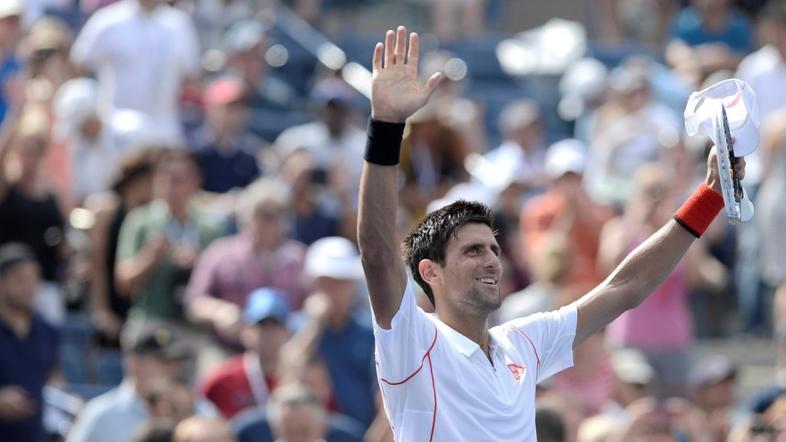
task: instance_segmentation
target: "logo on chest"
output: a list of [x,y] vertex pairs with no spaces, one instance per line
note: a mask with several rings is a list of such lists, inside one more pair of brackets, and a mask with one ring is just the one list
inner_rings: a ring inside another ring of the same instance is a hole
[[518,364],[512,363],[510,363],[506,365],[510,370],[515,380],[519,380],[526,375],[526,367],[524,367]]

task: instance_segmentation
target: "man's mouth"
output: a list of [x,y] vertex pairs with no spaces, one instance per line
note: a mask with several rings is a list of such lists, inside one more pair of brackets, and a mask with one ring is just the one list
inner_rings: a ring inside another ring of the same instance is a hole
[[495,277],[483,277],[479,278],[475,278],[475,280],[483,284],[493,286],[497,285],[498,281],[499,280]]

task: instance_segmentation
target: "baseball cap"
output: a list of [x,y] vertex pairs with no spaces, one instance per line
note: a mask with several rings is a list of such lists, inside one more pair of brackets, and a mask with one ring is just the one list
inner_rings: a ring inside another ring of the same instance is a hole
[[583,58],[570,65],[563,75],[559,83],[559,89],[561,97],[558,107],[559,114],[564,120],[575,120],[584,112],[586,103],[602,95],[607,86],[608,70],[601,62],[593,58]]
[[263,287],[252,292],[247,300],[244,311],[244,319],[247,324],[257,324],[266,319],[274,319],[285,325],[289,312],[288,304],[284,293],[280,290],[268,287]]
[[721,355],[714,355],[700,361],[693,368],[689,374],[688,380],[691,387],[696,388],[700,388],[716,384],[722,381],[736,377],[737,369],[733,363],[728,357]]
[[721,103],[725,107],[730,131],[735,138],[734,147],[735,155],[739,157],[747,155],[755,151],[760,141],[759,128],[760,124],[758,107],[755,93],[749,85],[740,79],[727,79],[690,95],[684,113],[686,131],[688,135],[702,134],[711,138],[717,144],[715,138],[714,117]]
[[0,247],[0,273],[3,273],[14,266],[26,262],[33,262],[37,260],[31,248],[25,244],[16,242],[17,243],[9,243]]
[[632,349],[621,349],[612,353],[611,357],[612,365],[615,374],[619,380],[625,383],[645,385],[650,383],[654,377],[654,371],[642,352]]
[[316,241],[309,246],[306,257],[305,268],[306,273],[310,278],[326,277],[349,280],[358,280],[363,277],[363,273],[359,254],[354,244],[346,238],[340,237],[326,237]]
[[244,91],[244,86],[242,82],[235,77],[229,76],[223,76],[214,80],[208,85],[203,94],[203,103],[207,106],[219,106],[238,101],[243,97]]
[[251,20],[245,20],[237,22],[233,25],[225,32],[222,40],[224,50],[229,54],[233,54],[249,50],[260,44],[264,41],[266,30],[264,26],[257,21]]
[[587,160],[587,147],[583,142],[577,139],[565,139],[551,145],[548,149],[546,155],[544,168],[546,172],[551,178],[556,179],[569,172],[580,174],[584,172]]
[[0,19],[2,19],[13,16],[21,16],[23,9],[23,4],[22,0],[2,0],[0,3]]
[[46,17],[37,21],[31,26],[25,41],[26,48],[30,53],[43,50],[59,50],[68,48],[72,42],[73,36],[71,31],[63,21],[55,18]]
[[188,356],[190,349],[176,330],[168,324],[157,321],[147,321],[137,324],[129,324],[123,332],[121,338],[121,345],[125,353],[142,354],[154,354],[167,359],[180,359]]

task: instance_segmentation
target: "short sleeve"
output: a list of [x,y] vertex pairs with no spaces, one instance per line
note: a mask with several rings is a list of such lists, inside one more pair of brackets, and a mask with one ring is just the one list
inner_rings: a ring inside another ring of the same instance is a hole
[[144,243],[145,238],[143,236],[142,220],[144,217],[143,208],[139,208],[131,212],[124,221],[121,226],[118,242],[117,257],[118,262],[134,257],[141,249]]
[[539,382],[563,370],[573,366],[573,346],[577,325],[577,307],[571,304],[554,311],[536,314],[506,322],[503,326],[508,326],[513,331],[509,333],[511,339],[521,348],[525,351],[534,350],[538,361],[537,380]]
[[416,303],[412,280],[408,279],[399,309],[392,319],[390,330],[379,327],[374,317],[373,326],[375,341],[378,376],[384,380],[393,383],[401,382],[408,377],[421,366],[425,357],[434,345],[436,338],[436,326]]

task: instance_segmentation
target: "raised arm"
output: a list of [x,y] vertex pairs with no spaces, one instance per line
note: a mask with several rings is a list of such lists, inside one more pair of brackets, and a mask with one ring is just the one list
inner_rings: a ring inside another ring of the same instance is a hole
[[386,34],[385,43],[378,43],[374,49],[371,102],[372,111],[367,148],[361,179],[358,218],[358,241],[372,308],[378,325],[384,328],[390,328],[390,322],[399,308],[406,283],[406,273],[395,231],[395,224],[398,201],[398,157],[405,120],[425,104],[436,88],[441,76],[435,73],[422,87],[418,79],[419,39],[414,32],[409,37],[409,49],[407,53],[407,30],[401,25],[395,33],[390,29]]
[[[576,301],[578,312],[578,321],[574,347],[580,344],[591,335],[607,325],[625,311],[639,305],[666,279],[697,237],[685,227],[696,227],[690,224],[695,220],[689,219],[679,223],[674,220],[670,221],[634,250],[616,267],[605,281],[586,295]],[[705,183],[712,190],[706,189],[701,195],[698,190],[694,196],[692,214],[697,210],[701,211],[704,218],[713,218],[722,207],[715,149],[714,147],[708,158],[708,171]],[[740,158],[735,166],[741,176],[744,176],[744,160]]]

